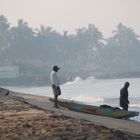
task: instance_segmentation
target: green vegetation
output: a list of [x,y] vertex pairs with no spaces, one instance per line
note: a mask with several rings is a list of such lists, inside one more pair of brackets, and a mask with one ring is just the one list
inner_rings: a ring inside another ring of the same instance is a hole
[[[140,76],[140,54],[139,56],[140,48],[140,44],[139,37],[132,29],[127,27],[120,23],[113,32],[111,38],[105,39],[103,35],[99,30],[94,24],[89,24],[87,28],[83,28],[77,29],[75,34],[69,34],[66,30],[62,35],[55,30],[50,27],[41,26],[40,29],[33,29],[25,22],[21,18],[18,22],[18,25],[13,27],[9,25],[11,24],[7,20],[5,16],[1,15],[0,18],[0,65],[17,65],[19,69],[19,75],[18,79],[14,79],[12,83],[19,84],[36,84],[43,85],[49,84],[49,75],[52,68],[55,64],[59,65],[61,68],[60,74],[63,82],[64,82],[78,76],[85,78],[89,76],[95,76],[99,78],[106,77],[113,77],[114,75],[119,77]],[[8,83],[11,79],[7,81],[7,79],[1,79],[0,84]]]

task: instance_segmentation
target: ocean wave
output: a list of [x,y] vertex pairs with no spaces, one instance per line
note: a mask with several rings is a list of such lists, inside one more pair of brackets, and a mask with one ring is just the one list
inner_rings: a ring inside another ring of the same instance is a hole
[[99,103],[103,103],[104,101],[104,99],[102,98],[94,98],[81,96],[79,96],[71,100],[81,102],[89,104]]
[[140,104],[130,104],[129,106],[133,108],[140,108]]
[[69,81],[63,85],[72,85],[77,83],[83,80],[82,78],[78,77],[76,77],[73,81]]
[[84,83],[84,84],[93,82],[95,79],[95,77],[93,76],[88,77],[87,79],[83,79],[80,77],[75,77],[75,79],[71,81],[66,82],[64,85],[64,86],[67,85],[72,85],[77,84]]

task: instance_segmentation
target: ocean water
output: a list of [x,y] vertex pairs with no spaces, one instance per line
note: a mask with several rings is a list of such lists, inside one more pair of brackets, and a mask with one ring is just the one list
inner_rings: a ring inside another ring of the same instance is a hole
[[[119,79],[95,79],[94,77],[90,77],[84,80],[79,77],[76,77],[75,80],[71,81],[68,82],[62,85],[61,86],[62,93],[60,97],[60,98],[69,99],[75,101],[79,101],[84,103],[93,105],[97,105],[97,106],[105,104],[116,107],[119,107],[119,100],[120,90],[123,86],[126,81],[130,82],[130,86],[128,90],[129,92],[129,102],[130,100],[129,110],[137,111],[140,112],[140,78]],[[46,96],[53,97],[52,90],[50,86],[48,86],[44,87],[5,87],[13,91],[26,93],[29,94]],[[140,122],[140,114],[139,116],[130,119]]]

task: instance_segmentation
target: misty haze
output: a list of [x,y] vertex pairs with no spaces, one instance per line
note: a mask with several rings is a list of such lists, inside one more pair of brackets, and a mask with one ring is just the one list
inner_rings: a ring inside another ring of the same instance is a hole
[[140,0],[0,0],[0,140],[93,140],[140,140],[140,15]]
[[71,34],[67,31],[60,33],[51,27],[41,25],[40,28],[33,29],[33,28],[27,25],[29,24],[22,19],[17,21],[18,25],[16,26],[10,26],[10,23],[4,15],[0,15],[0,79],[1,77],[0,84],[3,85],[46,85],[50,84],[49,75],[54,64],[55,65],[59,65],[61,68],[60,74],[62,79],[62,83],[65,83],[67,81],[72,80],[76,77],[87,78],[93,76],[96,78],[121,78],[140,77],[140,43],[139,36],[134,32],[132,27],[128,27],[121,23],[119,23],[113,31],[111,36],[106,39],[100,29],[93,24],[88,24],[88,26],[77,29],[75,34]]
[[23,1],[15,0],[11,1],[5,0],[1,0],[0,3],[0,84],[7,86],[13,85],[40,86],[50,85],[50,78],[49,76],[53,66],[57,65],[62,69],[59,73],[62,84],[73,80],[77,77],[84,79],[92,76],[98,79],[123,78],[135,78],[140,77],[140,37],[139,39],[140,29],[139,25],[140,21],[138,14],[140,12],[139,8],[140,0],[108,0],[104,1],[100,0],[70,0],[72,1],[61,0],[57,1],[53,0],[44,0],[40,1],[28,0]]

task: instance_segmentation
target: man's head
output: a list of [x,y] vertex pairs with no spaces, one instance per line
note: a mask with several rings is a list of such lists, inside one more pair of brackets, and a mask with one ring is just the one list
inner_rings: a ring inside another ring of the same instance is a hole
[[124,87],[128,88],[130,84],[128,83],[130,82],[125,82]]
[[54,65],[53,68],[53,70],[57,72],[60,68],[56,65]]

